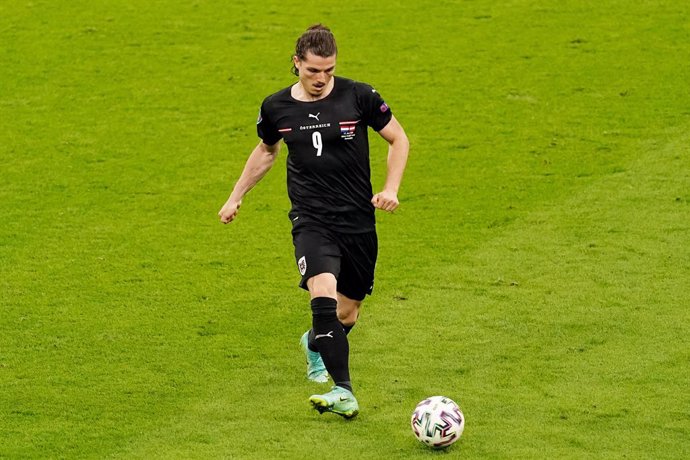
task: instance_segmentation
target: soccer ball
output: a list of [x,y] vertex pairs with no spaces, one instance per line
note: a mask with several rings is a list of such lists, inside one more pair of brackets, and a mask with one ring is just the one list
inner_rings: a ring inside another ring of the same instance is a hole
[[411,426],[414,433],[419,441],[426,444],[435,449],[443,448],[451,445],[459,439],[464,429],[465,422],[465,418],[458,405],[452,399],[442,396],[434,396],[421,401],[416,407],[411,418]]

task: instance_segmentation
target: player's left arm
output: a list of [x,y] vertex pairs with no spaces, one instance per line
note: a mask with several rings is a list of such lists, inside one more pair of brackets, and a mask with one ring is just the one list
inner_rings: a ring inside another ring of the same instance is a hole
[[389,143],[387,163],[387,174],[385,184],[382,191],[374,195],[371,201],[376,208],[391,212],[395,210],[399,205],[399,201],[397,196],[398,192],[406,165],[409,151],[409,142],[407,137],[403,128],[394,116],[393,116],[388,124],[377,133]]

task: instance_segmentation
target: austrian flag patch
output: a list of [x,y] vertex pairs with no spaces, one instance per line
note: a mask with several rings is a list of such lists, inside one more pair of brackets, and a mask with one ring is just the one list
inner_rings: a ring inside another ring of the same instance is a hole
[[355,137],[356,127],[359,120],[354,121],[347,121],[339,122],[341,138],[345,140],[350,140]]

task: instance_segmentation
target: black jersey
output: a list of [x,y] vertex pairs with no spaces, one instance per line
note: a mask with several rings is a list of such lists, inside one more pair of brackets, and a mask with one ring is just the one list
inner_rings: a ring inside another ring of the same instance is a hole
[[378,131],[385,127],[392,118],[391,110],[381,97],[371,86],[340,77],[334,77],[334,86],[330,94],[320,100],[312,102],[298,101],[291,96],[291,86],[266,98],[262,104],[257,126],[258,134],[265,144],[272,145],[282,138],[288,147],[287,170],[287,187],[292,206],[289,216],[295,226],[312,223],[326,225],[333,230],[345,233],[360,233],[375,230],[374,207],[370,201],[373,195],[370,177],[368,126]]

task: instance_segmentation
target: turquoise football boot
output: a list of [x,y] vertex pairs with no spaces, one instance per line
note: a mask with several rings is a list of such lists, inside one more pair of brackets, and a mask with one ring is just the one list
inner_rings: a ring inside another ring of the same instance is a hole
[[308,349],[308,338],[309,330],[301,336],[300,343],[305,354],[307,363],[307,376],[309,380],[319,383],[324,383],[328,382],[328,373],[323,362],[323,360],[319,352],[314,352]]
[[352,392],[344,388],[334,386],[330,392],[322,395],[312,395],[309,399],[312,405],[319,413],[330,412],[334,413],[348,419],[355,417],[359,412],[358,402]]

